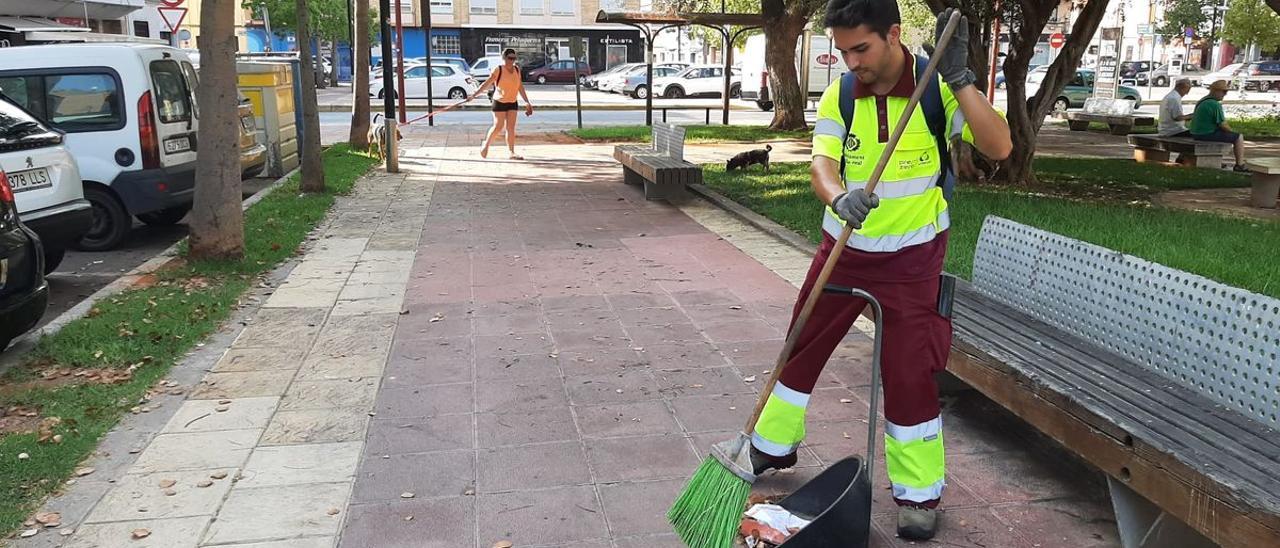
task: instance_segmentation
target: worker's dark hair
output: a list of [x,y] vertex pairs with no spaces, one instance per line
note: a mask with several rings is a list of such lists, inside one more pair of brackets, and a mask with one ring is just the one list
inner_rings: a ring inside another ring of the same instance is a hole
[[824,27],[855,28],[864,24],[883,38],[887,38],[887,34],[893,25],[901,23],[899,8],[896,0],[829,0],[824,21]]
[[503,57],[509,56],[518,54],[514,48],[508,48],[503,51]]

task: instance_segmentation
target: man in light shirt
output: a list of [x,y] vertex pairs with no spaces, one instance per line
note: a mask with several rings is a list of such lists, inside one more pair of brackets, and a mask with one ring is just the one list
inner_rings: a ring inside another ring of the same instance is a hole
[[1162,100],[1160,104],[1158,134],[1163,137],[1191,137],[1183,122],[1191,120],[1192,115],[1183,114],[1182,97],[1189,93],[1192,86],[1189,79],[1183,78],[1176,81],[1173,89]]

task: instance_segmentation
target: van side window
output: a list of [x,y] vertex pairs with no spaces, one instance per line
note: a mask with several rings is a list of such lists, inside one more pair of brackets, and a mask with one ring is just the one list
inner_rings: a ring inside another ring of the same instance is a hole
[[120,129],[124,123],[122,99],[116,80],[112,75],[104,73],[64,73],[20,76],[0,76],[0,91],[54,127],[70,133]]
[[150,68],[159,120],[163,123],[185,122],[191,120],[191,101],[184,77],[178,64],[171,60],[152,61]]

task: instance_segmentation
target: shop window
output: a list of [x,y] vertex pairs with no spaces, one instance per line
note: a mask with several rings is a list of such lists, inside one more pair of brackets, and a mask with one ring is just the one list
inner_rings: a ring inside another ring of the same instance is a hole
[[471,0],[470,5],[470,14],[496,14],[497,8],[496,0]]
[[434,54],[449,55],[461,55],[460,40],[459,36],[432,36],[432,49]]

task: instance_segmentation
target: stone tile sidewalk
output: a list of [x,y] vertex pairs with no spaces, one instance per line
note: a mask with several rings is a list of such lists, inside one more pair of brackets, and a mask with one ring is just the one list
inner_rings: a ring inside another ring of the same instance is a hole
[[[402,175],[367,177],[351,199],[342,200],[311,250],[223,347],[210,343],[207,376],[154,432],[142,425],[161,412],[129,418],[108,441],[120,473],[101,472],[114,480],[79,484],[48,504],[77,529],[68,537],[46,534],[20,546],[488,547],[507,539],[519,547],[680,547],[662,516],[710,446],[740,429],[779,347],[807,256],[700,201],[677,206],[644,201],[599,147],[530,146],[524,162],[479,159],[474,146],[484,128],[456,128],[414,136],[406,144]],[[1032,449],[1023,425],[972,393],[946,397],[949,467],[943,546],[1085,547],[1118,545],[1108,503],[1069,459]],[[796,470],[763,477],[756,492],[786,494],[844,456],[866,453],[869,338],[855,329],[829,363],[809,411],[809,435]],[[887,478],[877,477],[872,546],[896,546]],[[129,541],[131,530],[151,529],[148,539]]]

